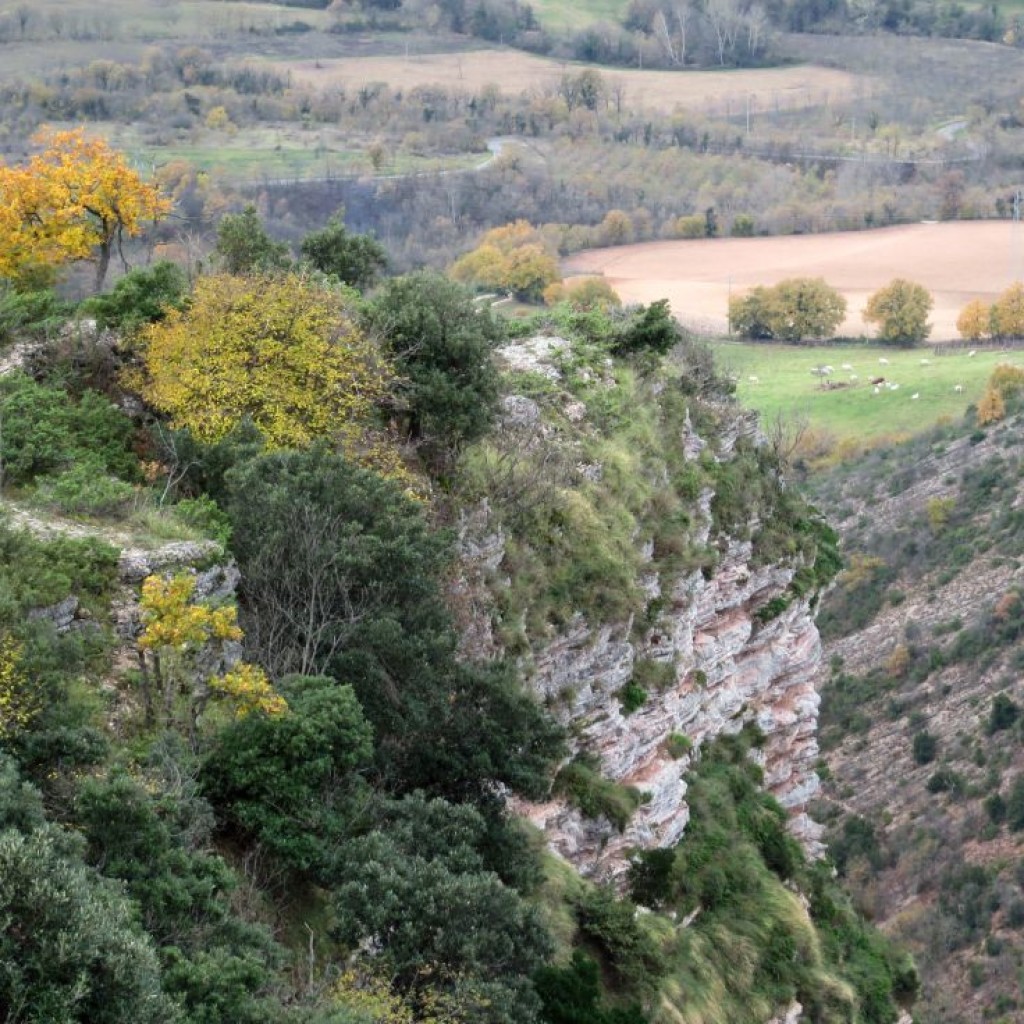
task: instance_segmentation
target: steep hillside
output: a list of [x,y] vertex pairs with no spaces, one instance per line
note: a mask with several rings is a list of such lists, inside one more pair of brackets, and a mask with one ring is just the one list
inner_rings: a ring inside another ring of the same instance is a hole
[[[264,451],[251,420],[217,442],[196,440],[154,419],[145,422],[117,385],[124,348],[103,349],[104,374],[75,354],[58,364],[37,350],[29,372],[0,377],[8,486],[0,534],[0,914],[18,923],[0,938],[0,1005],[19,1008],[13,1019],[106,1022],[293,1024],[766,1024],[771,1020],[892,1024],[917,991],[914,964],[859,918],[817,854],[816,830],[802,813],[817,784],[813,671],[820,650],[810,610],[838,567],[833,535],[781,476],[779,460],[701,346],[681,338],[664,305],[610,314],[558,310],[525,325],[495,324],[451,283],[426,276],[394,281],[357,310],[363,324],[380,315],[405,373],[389,382],[389,415],[416,420],[419,444],[396,482],[327,446]],[[221,571],[222,544],[140,547],[131,518],[147,501],[225,537],[236,563]],[[443,306],[446,348],[430,349],[420,312]],[[415,347],[403,348],[401,331],[415,320]],[[117,403],[88,386],[103,379]],[[216,362],[207,343],[204,383]]]
[[821,726],[825,798],[817,812],[828,823],[831,852],[861,907],[887,931],[914,950],[923,976],[920,1019],[932,1022],[1019,1020],[1024,1009],[1018,977],[1024,951],[1024,742],[1020,715],[1024,690],[1024,464],[1020,458],[1024,424],[1019,412],[984,430],[969,422],[944,427],[907,445],[880,450],[855,467],[840,469],[818,484],[818,501],[841,530],[848,567],[824,602],[818,620],[825,642]]

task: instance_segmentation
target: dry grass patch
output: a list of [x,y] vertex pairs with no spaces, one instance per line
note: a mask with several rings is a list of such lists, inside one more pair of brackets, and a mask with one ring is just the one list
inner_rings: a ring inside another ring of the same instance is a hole
[[[625,108],[669,112],[679,107],[719,113],[729,99],[735,113],[748,97],[757,109],[796,109],[846,99],[864,86],[865,80],[839,70],[807,65],[796,67],[725,71],[645,71],[634,69],[600,69],[606,80],[625,84]],[[400,56],[363,57],[348,59],[275,62],[275,66],[292,74],[293,81],[321,88],[336,86],[354,87],[370,82],[385,82],[393,88],[408,89],[435,84],[453,90],[477,92],[487,85],[497,85],[505,95],[556,89],[564,74],[577,72],[586,66],[543,58],[512,50],[485,49],[470,52]]]

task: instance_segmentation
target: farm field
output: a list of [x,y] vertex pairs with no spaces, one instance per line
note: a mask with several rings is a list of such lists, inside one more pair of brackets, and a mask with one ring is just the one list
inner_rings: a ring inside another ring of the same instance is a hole
[[[803,64],[795,67],[717,71],[649,71],[625,68],[603,69],[604,76],[625,86],[624,108],[668,112],[680,107],[718,113],[729,99],[735,112],[748,99],[758,109],[792,110],[832,102],[869,89],[869,80],[839,70]],[[272,62],[276,69],[289,72],[293,81],[319,88],[362,85],[368,82],[385,82],[393,89],[409,89],[430,84],[471,93],[495,84],[507,95],[556,89],[564,73],[588,66],[548,59],[513,50],[485,49],[468,52]]]
[[[737,379],[737,397],[742,404],[759,412],[765,425],[780,417],[805,419],[812,428],[834,434],[837,440],[869,440],[907,436],[930,427],[944,417],[959,418],[970,404],[978,403],[992,369],[1001,362],[1024,366],[1024,352],[979,351],[971,358],[966,349],[950,349],[949,354],[935,355],[930,347],[904,351],[876,345],[807,346],[721,341],[711,343],[719,365]],[[829,380],[846,386],[826,389],[813,369],[829,364],[836,370]],[[881,386],[877,395],[869,381],[879,375],[900,386],[895,391]],[[853,370],[842,370],[843,363]]]
[[[127,153],[135,165],[147,173],[169,163],[183,160],[206,172],[215,172],[234,183],[256,183],[269,180],[315,180],[341,176],[387,176],[465,170],[478,167],[491,157],[488,151],[451,154],[441,156],[385,150],[376,168],[368,149],[370,140],[353,138],[351,134],[329,126],[319,126],[313,130],[288,122],[243,128],[230,132],[198,128],[163,146],[147,140],[152,133],[143,133],[135,126],[126,126],[110,122],[92,122],[87,134],[102,137],[114,147]],[[73,128],[73,123],[56,127]]]
[[534,0],[532,6],[538,19],[543,27],[549,30],[577,29],[584,25],[597,21],[617,22],[621,20],[628,5],[628,0]]
[[566,274],[602,274],[626,302],[647,302],[667,297],[676,315],[689,326],[713,333],[727,332],[728,296],[793,277],[821,277],[847,297],[848,315],[839,332],[856,337],[867,333],[860,315],[870,294],[897,276],[915,281],[930,289],[935,303],[930,320],[933,340],[957,338],[955,322],[963,306],[974,297],[990,302],[1024,273],[1024,228],[1006,220],[918,224],[871,230],[812,235],[653,242],[587,251],[564,262]]

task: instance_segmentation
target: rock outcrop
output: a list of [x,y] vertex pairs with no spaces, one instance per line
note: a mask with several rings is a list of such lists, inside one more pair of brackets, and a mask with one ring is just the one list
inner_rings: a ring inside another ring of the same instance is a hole
[[[624,872],[631,848],[669,847],[681,838],[689,816],[684,775],[703,743],[723,734],[735,734],[748,722],[756,723],[767,738],[762,752],[766,788],[791,812],[791,828],[811,854],[819,852],[820,828],[807,817],[806,806],[819,787],[814,767],[818,752],[816,736],[818,697],[813,684],[820,655],[818,634],[805,602],[795,602],[773,621],[761,625],[755,613],[789,584],[792,569],[752,567],[749,542],[731,543],[714,578],[706,581],[698,570],[673,584],[667,596],[671,612],[643,637],[632,637],[632,623],[593,629],[581,620],[536,656],[528,684],[570,730],[572,747],[598,756],[603,776],[641,791],[643,802],[621,834],[608,819],[589,820],[564,800],[518,805],[518,810],[546,832],[550,846],[588,876],[605,878]],[[641,708],[627,715],[617,695],[643,658],[672,666],[671,683],[647,696]],[[692,752],[676,758],[669,738],[683,736],[692,743]]]

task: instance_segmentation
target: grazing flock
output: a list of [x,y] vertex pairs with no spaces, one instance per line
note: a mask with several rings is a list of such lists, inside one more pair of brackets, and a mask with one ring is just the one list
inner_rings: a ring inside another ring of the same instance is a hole
[[[845,388],[857,384],[860,378],[852,363],[844,362],[839,368],[845,375],[845,379],[836,381],[830,379],[837,374],[835,368],[827,364],[812,367],[809,372],[820,379],[823,387],[827,389]],[[887,379],[883,374],[869,378],[872,395],[880,395],[883,390],[895,392],[901,388],[899,383]],[[921,358],[919,362],[922,369],[931,366],[933,362],[927,358]],[[877,361],[881,367],[889,366],[889,359],[880,356]],[[960,395],[963,391],[963,386],[959,383],[953,386],[953,392]],[[759,377],[749,374],[748,381],[753,384],[759,383]],[[912,401],[920,400],[920,392],[916,391],[909,396]],[[969,358],[974,357],[977,353],[973,350],[967,354]]]

